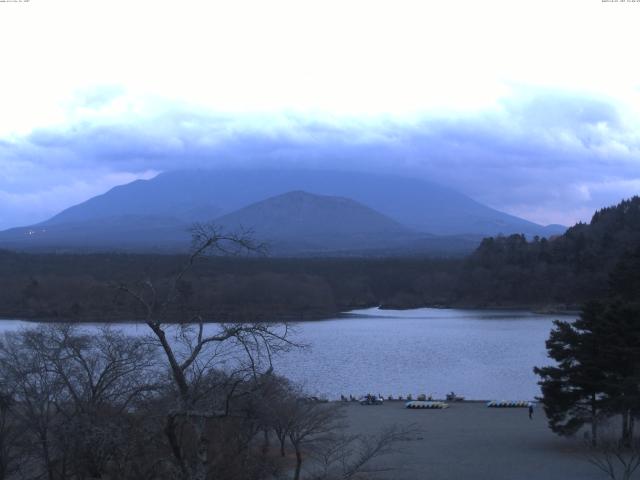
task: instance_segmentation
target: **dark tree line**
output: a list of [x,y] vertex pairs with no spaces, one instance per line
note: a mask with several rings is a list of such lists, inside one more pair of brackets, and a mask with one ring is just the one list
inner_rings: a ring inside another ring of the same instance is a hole
[[[609,275],[620,261],[640,244],[640,197],[635,197],[619,204],[596,212],[589,224],[578,224],[559,237],[526,239],[522,234],[484,239],[477,250],[467,258],[315,258],[215,257],[203,259],[182,279],[178,288],[182,302],[196,307],[207,320],[241,319],[251,321],[282,319],[311,319],[332,316],[347,310],[381,305],[392,308],[411,308],[427,306],[576,308],[590,299],[607,296]],[[97,254],[31,254],[0,251],[0,317],[85,321],[144,320],[145,309],[132,298],[118,293],[114,286],[147,277],[158,285],[171,282],[182,259],[171,255]]]
[[529,241],[522,235],[515,235],[485,239],[465,263],[457,287],[459,301],[483,303],[489,305],[511,304],[516,305],[579,305],[594,298],[602,298],[609,293],[609,275],[623,259],[634,253],[640,245],[640,197],[634,197],[615,206],[603,209],[595,213],[589,224],[579,223],[562,235],[552,239],[538,238]]
[[[250,321],[265,321],[279,319],[310,319],[325,318],[346,310],[382,305],[404,307],[449,303],[459,260],[425,259],[286,259],[280,258],[208,257],[203,259],[182,279],[179,288],[182,303],[197,308],[207,320],[240,319]],[[139,303],[116,288],[121,283],[133,283],[142,278],[150,278],[157,286],[170,283],[183,259],[177,256],[109,254],[73,255],[28,254],[0,251],[0,317],[51,320],[94,321],[144,320],[146,312]]]

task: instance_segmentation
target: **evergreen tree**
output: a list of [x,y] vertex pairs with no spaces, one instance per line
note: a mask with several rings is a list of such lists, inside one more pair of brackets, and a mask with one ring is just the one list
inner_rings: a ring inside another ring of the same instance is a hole
[[625,252],[613,269],[609,277],[609,287],[610,289],[609,296],[613,299],[632,304],[636,304],[640,303],[640,246],[634,250]]
[[640,308],[638,304],[615,302],[608,306],[602,318],[601,355],[601,360],[605,374],[605,386],[607,401],[607,408],[611,413],[620,415],[622,419],[622,443],[629,446],[633,438],[634,421],[640,414]]
[[597,440],[597,424],[606,412],[607,405],[606,374],[603,368],[605,362],[602,356],[603,352],[599,329],[600,320],[605,307],[600,303],[592,302],[584,307],[579,319],[572,323],[556,320],[555,325],[546,344],[549,356],[557,362],[557,366],[535,367],[534,372],[542,378],[539,383],[543,394],[541,402],[547,416],[550,428],[556,433],[562,435],[572,435],[586,424],[591,425],[591,439],[594,446]]
[[622,418],[621,439],[624,445],[629,445],[633,438],[635,418],[640,417],[640,304],[618,300],[603,302],[591,302],[584,307],[579,319],[571,323],[557,321],[546,344],[549,356],[557,362],[556,366],[534,368],[535,373],[541,377],[540,384],[543,396],[541,400],[549,421],[550,429],[561,435],[572,435],[587,423],[591,425],[593,445],[597,441],[597,423],[607,417],[615,416]]

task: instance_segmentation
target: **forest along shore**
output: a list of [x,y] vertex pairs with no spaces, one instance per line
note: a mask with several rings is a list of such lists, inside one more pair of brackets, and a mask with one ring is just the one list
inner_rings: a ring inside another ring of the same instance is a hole
[[[340,312],[375,306],[398,309],[443,306],[462,308],[529,308],[535,311],[555,312],[573,311],[589,300],[606,296],[609,289],[608,277],[612,271],[626,268],[640,257],[640,196],[594,213],[590,224],[579,223],[557,237],[528,239],[520,234],[485,238],[470,256],[430,258],[417,256],[397,257],[229,258],[205,257],[180,281],[178,301],[166,317],[172,321],[189,318],[194,311],[206,319],[246,321],[301,320],[336,317]],[[9,318],[103,322],[143,319],[145,313],[135,301],[118,290],[118,286],[140,287],[147,278],[158,289],[167,288],[186,260],[186,255],[114,253],[23,253],[0,249],[0,317]]]
[[[381,306],[386,309],[408,309],[425,307],[492,308],[496,307],[558,311],[573,310],[582,298],[568,289],[562,291],[567,295],[552,299],[547,293],[538,295],[536,288],[528,289],[527,295],[505,292],[500,294],[500,287],[480,279],[468,280],[460,259],[256,259],[219,258],[203,260],[180,285],[180,301],[166,316],[175,322],[191,317],[192,311],[198,311],[207,320],[230,321],[312,320],[330,318],[349,310]],[[57,321],[104,322],[143,320],[145,312],[132,300],[118,291],[118,284],[140,287],[145,278],[150,278],[156,286],[169,285],[176,271],[184,261],[184,257],[163,255],[105,254],[76,255],[68,254],[31,254],[0,251],[0,317]],[[487,285],[478,292],[478,286]]]

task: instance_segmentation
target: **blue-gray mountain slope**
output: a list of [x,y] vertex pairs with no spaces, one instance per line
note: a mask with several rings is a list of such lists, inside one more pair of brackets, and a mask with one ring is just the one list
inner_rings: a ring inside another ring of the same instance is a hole
[[236,231],[249,227],[256,238],[267,243],[274,252],[320,252],[354,250],[362,251],[379,248],[403,247],[412,241],[425,236],[412,231],[408,228],[376,211],[348,198],[312,194],[301,191],[294,191],[263,200],[216,219],[215,223],[223,227],[228,231]]
[[59,224],[129,214],[173,217],[184,221],[211,220],[267,198],[298,190],[316,194],[350,198],[389,217],[407,227],[417,231],[440,235],[491,235],[517,233],[546,236],[564,232],[564,227],[556,226],[545,227],[485,206],[456,191],[424,180],[388,175],[380,175],[358,172],[291,169],[286,170],[264,169],[234,169],[229,170],[187,171],[165,172],[150,180],[142,180],[114,188],[108,192],[66,210],[47,221],[43,225]]

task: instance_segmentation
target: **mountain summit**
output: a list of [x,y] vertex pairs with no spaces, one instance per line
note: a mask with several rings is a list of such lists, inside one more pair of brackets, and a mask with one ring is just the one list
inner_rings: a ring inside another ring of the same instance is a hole
[[169,216],[186,220],[211,220],[267,198],[298,190],[316,194],[350,198],[377,211],[414,230],[439,235],[473,234],[488,235],[519,233],[530,235],[548,235],[562,233],[566,228],[559,226],[545,227],[486,206],[457,191],[423,179],[359,172],[298,169],[279,170],[273,169],[228,169],[224,170],[178,171],[165,172],[150,180],[138,180],[126,185],[115,187],[108,192],[65,210],[42,224],[62,223],[128,214]]
[[356,248],[396,249],[417,239],[416,250],[424,249],[424,240],[434,235],[463,237],[477,243],[482,236],[517,233],[546,236],[564,231],[560,226],[545,227],[485,206],[458,192],[425,180],[358,172],[293,169],[284,170],[254,169],[217,170],[165,172],[150,180],[140,180],[118,187],[65,210],[41,224],[0,232],[0,247],[31,248],[137,249],[174,250],[188,244],[188,227],[195,222],[214,222],[231,228],[241,225],[278,244],[283,249],[313,251]]
[[230,214],[217,218],[216,223],[232,231],[247,227],[252,229],[256,237],[266,241],[278,249],[301,249],[314,251],[375,248],[396,245],[415,237],[416,233],[376,211],[348,198],[313,194],[302,191],[292,191],[250,205]]

